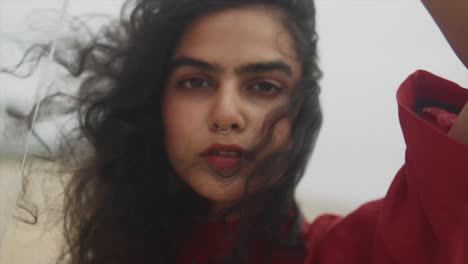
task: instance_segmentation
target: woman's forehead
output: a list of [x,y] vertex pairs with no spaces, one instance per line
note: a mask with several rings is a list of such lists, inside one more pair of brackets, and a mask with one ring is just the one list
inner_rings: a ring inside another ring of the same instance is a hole
[[215,13],[207,15],[196,20],[187,29],[174,53],[174,58],[181,57],[191,57],[200,59],[217,65],[221,65],[226,68],[234,68],[244,65],[262,61],[282,61],[291,66],[293,72],[299,72],[296,52],[292,38],[283,24],[278,15],[263,8],[237,8],[219,11]]

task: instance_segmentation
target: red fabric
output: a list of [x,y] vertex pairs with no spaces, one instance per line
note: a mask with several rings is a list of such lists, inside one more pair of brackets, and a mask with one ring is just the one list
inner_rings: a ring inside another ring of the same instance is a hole
[[[311,223],[304,223],[303,232],[309,252],[303,263],[314,264],[384,264],[390,263],[409,264],[468,264],[468,146],[447,137],[446,133],[453,123],[455,116],[441,109],[436,108],[424,109],[422,118],[411,111],[418,98],[437,100],[461,108],[468,100],[468,91],[453,83],[424,71],[417,71],[406,79],[399,89],[397,95],[400,121],[407,147],[405,163],[398,172],[384,199],[367,203],[345,217],[330,215],[321,216]],[[208,224],[193,232],[184,247],[179,263],[205,263],[208,257],[216,253],[227,252],[231,245],[222,225]],[[262,263],[262,253],[260,248],[253,253],[250,263]],[[288,263],[298,263],[293,259],[273,259],[272,264]]]
[[441,130],[445,133],[448,133],[453,125],[457,117],[457,115],[456,114],[441,108],[435,107],[427,107],[423,109],[422,118],[434,125],[437,128]]

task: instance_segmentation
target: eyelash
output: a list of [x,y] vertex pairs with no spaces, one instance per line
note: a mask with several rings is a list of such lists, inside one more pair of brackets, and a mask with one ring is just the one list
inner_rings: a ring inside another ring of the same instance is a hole
[[[247,86],[247,90],[265,96],[273,96],[281,92],[284,89],[279,85],[278,85],[271,81],[263,80],[257,80]],[[205,79],[207,78],[195,76],[185,79],[181,80],[177,82],[177,86],[184,89],[190,90],[209,87],[212,86],[212,82]],[[264,84],[262,85],[267,84],[269,88],[275,90],[272,92],[270,92],[271,90],[265,92],[260,90],[262,89],[258,86]],[[204,84],[194,87],[192,82],[194,81],[200,81]],[[186,86],[190,84],[190,87]],[[254,87],[258,87],[256,90]]]
[[[248,87],[249,90],[254,90],[254,87],[258,86],[262,84],[264,85],[267,84],[268,86],[268,88],[273,89],[273,95],[275,95],[281,92],[282,90],[282,88],[278,85],[274,84],[273,82],[262,80],[263,81],[258,81]],[[266,91],[261,91],[262,89],[260,86],[259,89],[253,92],[264,94],[267,95],[272,95],[272,92],[269,92],[272,90]]]
[[200,80],[209,85],[211,85],[211,82],[206,80],[206,79],[202,77],[195,76],[187,79],[183,79],[183,80],[177,82],[177,86],[182,88],[191,90],[193,89],[200,88],[198,87],[188,87],[185,85],[190,84],[190,81],[194,81],[195,80],[200,81]]

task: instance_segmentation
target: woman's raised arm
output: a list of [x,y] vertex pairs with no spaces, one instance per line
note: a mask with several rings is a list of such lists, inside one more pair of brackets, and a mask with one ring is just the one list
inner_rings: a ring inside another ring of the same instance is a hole
[[451,46],[464,65],[468,68],[468,0],[421,0],[441,30]]

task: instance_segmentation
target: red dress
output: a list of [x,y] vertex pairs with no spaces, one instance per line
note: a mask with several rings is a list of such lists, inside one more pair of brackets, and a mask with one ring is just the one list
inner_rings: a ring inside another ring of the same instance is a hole
[[[468,90],[464,89],[456,84],[424,71],[417,71],[406,79],[397,92],[400,121],[407,147],[405,163],[399,171],[384,198],[364,205],[345,217],[333,215],[323,215],[311,223],[303,222],[303,235],[307,245],[307,254],[304,263],[317,264],[385,264],[389,263],[410,264],[468,264],[468,146],[451,139],[446,133],[457,116],[437,108],[426,108],[422,117],[413,112],[416,101],[423,98],[435,100],[462,108],[468,100]],[[179,259],[179,263],[203,263],[215,252],[220,253],[228,250],[231,245],[230,241],[224,238],[225,226],[214,224],[202,225],[190,235]],[[250,259],[250,263],[263,263],[261,250],[254,251]],[[272,264],[287,263],[297,263],[293,259],[277,258],[272,260]]]

